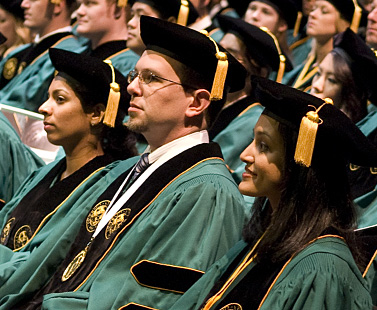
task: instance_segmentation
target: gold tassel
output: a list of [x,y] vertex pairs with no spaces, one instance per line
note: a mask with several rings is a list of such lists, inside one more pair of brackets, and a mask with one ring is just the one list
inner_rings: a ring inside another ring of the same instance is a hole
[[114,68],[112,65],[111,60],[104,60],[105,63],[109,65],[112,71],[112,81],[110,84],[110,90],[107,103],[104,120],[103,121],[104,124],[110,127],[115,127],[115,122],[118,110],[120,98],[120,88],[119,84],[115,82],[115,73]]
[[353,0],[353,1],[355,8],[354,14],[352,20],[350,27],[351,30],[355,33],[359,32],[358,31],[359,26],[362,14],[362,10],[359,5],[358,5],[356,0]]
[[324,122],[319,117],[318,113],[321,108],[325,105],[331,103],[326,99],[324,104],[314,111],[310,111],[302,118],[300,126],[294,157],[295,162],[306,167],[310,167],[315,144],[316,136],[318,130],[318,126]]
[[60,4],[61,2],[61,0],[50,0],[52,4]]
[[297,15],[296,21],[294,26],[293,37],[297,37],[298,35],[299,30],[301,23],[302,17],[302,15],[303,17],[302,12],[298,12]]
[[181,4],[177,20],[177,24],[184,26],[188,25],[187,24],[189,13],[189,4],[187,0],[181,0]]
[[216,49],[216,53],[215,55],[218,60],[217,66],[215,74],[211,91],[210,100],[213,101],[220,100],[223,98],[223,94],[225,82],[227,76],[228,66],[228,59],[226,53],[220,51],[217,45],[213,38],[211,38],[206,30],[199,31],[208,37],[214,44]]
[[286,58],[282,53],[280,46],[277,39],[273,33],[266,27],[261,27],[259,28],[268,34],[269,34],[274,41],[276,47],[279,55],[280,65],[279,63],[279,68],[277,74],[276,82],[281,83],[283,76],[285,72],[285,66]]
[[118,0],[117,5],[119,7],[126,7],[128,3],[128,0]]

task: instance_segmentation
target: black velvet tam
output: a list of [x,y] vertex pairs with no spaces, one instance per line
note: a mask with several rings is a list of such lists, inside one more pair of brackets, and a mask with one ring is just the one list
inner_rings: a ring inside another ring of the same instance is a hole
[[[326,104],[319,110],[318,114],[323,123],[319,125],[313,154],[313,164],[322,165],[326,162],[326,166],[329,166],[328,160],[343,160],[361,166],[371,166],[373,167],[377,165],[377,149],[353,123],[346,115],[332,104]],[[298,130],[302,119],[308,111],[313,111],[325,103],[323,100],[311,95],[288,86],[263,78],[253,76],[252,79],[254,98],[266,108],[265,114],[274,118],[278,121],[286,124]]]
[[24,20],[24,11],[21,7],[22,0],[0,0],[0,7],[9,12],[18,18],[22,20]]

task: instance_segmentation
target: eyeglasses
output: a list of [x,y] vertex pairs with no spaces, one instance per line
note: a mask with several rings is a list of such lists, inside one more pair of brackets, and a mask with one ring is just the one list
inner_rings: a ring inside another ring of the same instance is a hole
[[148,84],[152,82],[154,80],[159,79],[163,80],[179,85],[195,89],[195,87],[173,81],[162,77],[158,76],[150,71],[148,70],[144,70],[140,72],[134,69],[129,72],[127,76],[127,80],[129,84],[134,81],[135,78],[138,77],[140,82],[144,84]]

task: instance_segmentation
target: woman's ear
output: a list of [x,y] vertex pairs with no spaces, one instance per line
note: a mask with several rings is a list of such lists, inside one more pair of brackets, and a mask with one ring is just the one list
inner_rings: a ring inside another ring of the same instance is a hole
[[186,112],[186,116],[189,117],[194,117],[204,113],[205,111],[209,106],[211,101],[210,100],[210,93],[208,90],[204,89],[196,89],[192,94],[193,99],[191,103],[189,105]]
[[104,117],[105,112],[106,108],[104,104],[100,103],[99,103],[94,106],[92,111],[90,114],[90,121],[92,126],[95,126],[101,123]]

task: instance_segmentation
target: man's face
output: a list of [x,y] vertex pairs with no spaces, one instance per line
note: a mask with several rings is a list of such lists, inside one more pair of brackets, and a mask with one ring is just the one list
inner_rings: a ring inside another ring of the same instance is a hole
[[111,31],[112,27],[115,17],[114,18],[115,3],[110,3],[106,0],[79,0],[80,5],[77,11],[77,17],[78,23],[77,32],[81,35],[95,41],[100,41],[107,33]]
[[145,46],[140,36],[140,16],[144,15],[152,17],[161,18],[158,12],[150,6],[146,4],[138,2],[135,2],[131,9],[131,18],[127,25],[128,31],[127,46],[131,49],[136,53],[140,55],[144,52]]
[[48,26],[50,24],[53,12],[53,5],[47,0],[22,0],[21,6],[24,10],[24,19],[25,17],[24,25],[30,29],[34,33],[40,34],[41,36],[45,34],[45,30]]
[[372,8],[368,16],[368,21],[366,33],[366,43],[371,47],[375,49],[377,49],[377,0],[372,1]]
[[[127,125],[130,130],[140,133],[142,133],[152,147],[156,148],[173,140],[183,135],[185,128],[186,111],[189,103],[193,100],[192,96],[186,93],[181,85],[158,78],[153,78],[150,83],[146,84],[141,81],[137,76],[129,85],[127,89],[131,96],[130,107],[128,111],[130,117]],[[138,73],[146,71],[149,71],[158,76],[175,82],[180,83],[180,79],[174,69],[178,67],[180,63],[169,57],[153,51],[148,50],[144,52],[136,65],[135,69]]]

